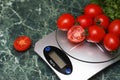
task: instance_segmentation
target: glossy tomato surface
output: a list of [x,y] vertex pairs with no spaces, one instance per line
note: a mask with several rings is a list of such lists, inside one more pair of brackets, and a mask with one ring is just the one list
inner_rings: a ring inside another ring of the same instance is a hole
[[84,10],[84,14],[85,14],[93,18],[101,14],[103,14],[103,10],[102,9],[99,5],[95,4],[89,4],[85,6]]
[[108,32],[116,35],[120,37],[120,20],[118,19],[114,20],[113,20],[110,24],[108,28]]
[[110,21],[109,17],[104,14],[96,16],[94,20],[94,24],[99,25],[99,26],[105,28],[103,29],[107,29],[110,23]]
[[84,28],[83,28],[79,25],[74,25],[76,26],[71,27],[67,33],[67,37],[70,42],[77,43],[84,41],[86,37],[85,36],[85,32]]
[[86,28],[93,24],[93,19],[87,15],[82,15],[78,16],[76,21],[84,28]]
[[31,42],[32,42],[30,38],[27,36],[23,36],[25,35],[21,36],[20,36],[15,39],[13,44],[14,48],[18,51],[25,51],[31,46]]
[[67,31],[74,25],[75,19],[74,21],[74,16],[72,14],[68,13],[63,13],[65,14],[60,15],[57,21],[57,25],[58,29],[62,30],[63,31]]
[[105,33],[104,29],[96,25],[92,25],[94,26],[90,26],[88,29],[88,33],[87,40],[89,42],[98,43],[102,41],[106,33]]
[[120,40],[119,40],[118,36],[115,35],[111,33],[107,33],[109,34],[106,34],[103,42],[104,44],[104,48],[105,46],[106,50],[111,51],[113,51],[119,48],[120,44]]

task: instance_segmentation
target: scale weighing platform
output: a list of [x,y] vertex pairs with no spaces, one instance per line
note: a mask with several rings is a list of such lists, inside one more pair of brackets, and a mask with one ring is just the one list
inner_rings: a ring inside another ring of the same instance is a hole
[[72,43],[68,41],[66,34],[67,33],[59,30],[56,30],[37,42],[36,41],[35,47],[34,49],[37,54],[46,62],[57,75],[60,79],[61,80],[76,80],[74,79],[81,80],[87,80],[93,76],[97,73],[99,72],[110,65],[120,60],[120,53],[112,54],[111,54],[102,47],[102,45],[98,44],[88,43],[90,42],[85,41],[81,43],[77,44]]

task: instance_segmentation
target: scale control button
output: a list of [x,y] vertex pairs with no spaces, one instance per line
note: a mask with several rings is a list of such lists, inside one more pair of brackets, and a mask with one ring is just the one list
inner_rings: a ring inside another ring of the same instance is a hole
[[45,51],[49,52],[51,49],[50,45],[49,47],[48,45],[46,48],[45,46]]
[[70,69],[72,68],[66,68],[66,71],[65,69],[66,74],[70,74],[72,70]]

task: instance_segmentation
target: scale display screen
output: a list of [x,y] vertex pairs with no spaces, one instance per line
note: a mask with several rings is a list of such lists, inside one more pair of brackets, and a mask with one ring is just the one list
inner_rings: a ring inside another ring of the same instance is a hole
[[56,54],[57,53],[53,51],[49,53],[50,58],[58,65],[61,69],[66,66],[66,63]]

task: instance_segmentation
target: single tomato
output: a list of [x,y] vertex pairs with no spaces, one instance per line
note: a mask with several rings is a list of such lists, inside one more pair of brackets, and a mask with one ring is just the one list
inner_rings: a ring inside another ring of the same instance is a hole
[[76,21],[84,28],[86,28],[93,24],[93,19],[87,15],[82,15],[78,16]]
[[67,37],[70,42],[76,43],[83,42],[81,41],[85,40],[86,36],[85,38],[85,32],[84,28],[79,25],[73,25],[75,26],[71,27],[67,33]]
[[22,35],[24,36],[20,36],[15,39],[13,44],[14,48],[18,51],[25,51],[29,48],[30,48],[32,40],[31,42],[31,40],[28,36]]
[[94,24],[98,25],[104,28],[105,29],[107,29],[110,23],[110,21],[109,17],[104,14],[103,14],[96,16],[94,20]]
[[109,51],[113,51],[119,48],[120,44],[120,40],[119,40],[118,36],[115,35],[111,33],[109,33],[105,35],[103,42],[105,49]]
[[57,25],[58,29],[62,30],[63,31],[67,31],[74,25],[75,19],[74,21],[74,16],[72,14],[68,13],[63,13],[65,14],[60,15],[57,21]]
[[88,32],[87,41],[90,42],[94,43],[98,43],[102,41],[106,33],[105,33],[104,29],[96,25],[95,25],[88,27]]
[[84,14],[85,14],[93,18],[101,14],[103,14],[103,10],[102,9],[99,5],[95,4],[89,4],[85,6],[84,10]]
[[110,24],[108,28],[108,32],[116,35],[120,37],[120,20],[118,19],[114,20],[113,20]]

